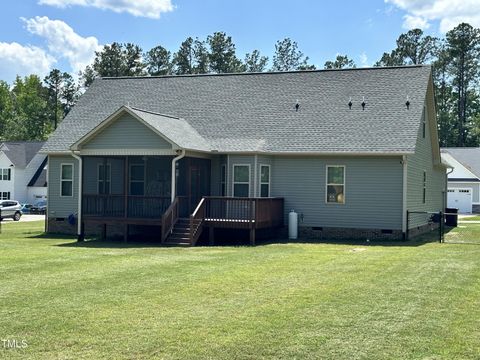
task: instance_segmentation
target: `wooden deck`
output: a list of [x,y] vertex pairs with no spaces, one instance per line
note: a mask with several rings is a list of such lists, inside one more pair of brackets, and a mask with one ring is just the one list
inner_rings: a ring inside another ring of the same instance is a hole
[[105,230],[107,224],[123,224],[125,228],[125,240],[127,240],[128,225],[140,225],[161,226],[159,237],[163,243],[174,245],[173,239],[175,238],[178,244],[194,246],[205,228],[209,229],[210,243],[214,242],[214,229],[218,228],[227,229],[248,229],[250,233],[250,243],[254,245],[256,229],[283,227],[284,209],[283,198],[262,198],[220,197],[208,196],[201,199],[196,208],[190,216],[181,218],[182,210],[186,201],[185,197],[177,197],[172,203],[165,197],[85,194],[83,198],[83,221],[102,225]]

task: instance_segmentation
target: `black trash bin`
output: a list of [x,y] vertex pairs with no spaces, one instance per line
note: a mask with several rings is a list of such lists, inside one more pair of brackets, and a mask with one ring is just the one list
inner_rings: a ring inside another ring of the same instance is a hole
[[458,223],[458,208],[446,208],[445,211],[445,225],[453,227],[457,227]]

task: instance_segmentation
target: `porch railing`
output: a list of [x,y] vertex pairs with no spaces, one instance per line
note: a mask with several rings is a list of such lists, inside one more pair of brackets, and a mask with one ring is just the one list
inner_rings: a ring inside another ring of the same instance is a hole
[[156,218],[160,219],[165,211],[170,206],[170,197],[160,196],[129,196],[113,194],[83,194],[83,212],[84,216],[122,218],[122,217],[139,218]]
[[231,227],[238,227],[238,223],[244,223],[250,227],[258,228],[265,227],[274,227],[283,225],[283,198],[254,198],[232,197],[205,197],[205,221],[212,223],[223,223],[226,228],[230,222]]
[[195,245],[201,234],[206,213],[206,205],[208,201],[206,198],[202,198],[194,211],[190,217],[190,234],[189,238],[191,246]]
[[170,205],[164,213],[161,219],[161,242],[164,243],[164,242],[172,230],[179,217],[180,205],[178,196]]

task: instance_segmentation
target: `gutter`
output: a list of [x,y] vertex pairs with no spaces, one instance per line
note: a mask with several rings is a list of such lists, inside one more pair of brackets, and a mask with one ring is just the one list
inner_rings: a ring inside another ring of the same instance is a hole
[[175,199],[176,195],[176,165],[177,161],[178,161],[184,157],[186,152],[185,149],[181,149],[181,154],[172,159],[171,179],[171,202],[173,203]]
[[77,240],[79,241],[83,241],[84,239],[84,235],[82,232],[82,183],[83,183],[82,179],[83,175],[82,173],[83,167],[82,158],[76,154],[72,149],[71,152],[71,156],[78,160],[79,166],[78,176],[79,180],[78,189],[78,198],[77,221]]

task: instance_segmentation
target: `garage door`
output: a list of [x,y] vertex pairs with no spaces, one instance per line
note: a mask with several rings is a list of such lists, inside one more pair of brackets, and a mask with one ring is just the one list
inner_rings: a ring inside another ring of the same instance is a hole
[[466,188],[465,189],[459,188],[448,188],[447,204],[448,208],[458,208],[460,213],[472,213],[472,189]]

